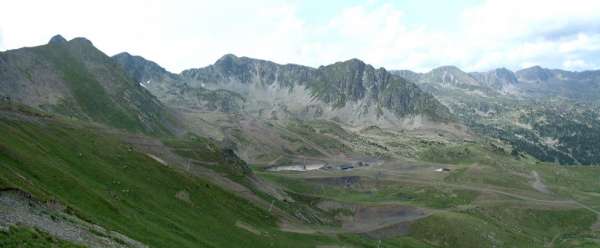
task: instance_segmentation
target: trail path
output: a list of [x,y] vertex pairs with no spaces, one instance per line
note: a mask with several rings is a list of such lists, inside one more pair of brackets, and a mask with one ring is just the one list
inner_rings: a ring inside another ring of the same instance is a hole
[[537,171],[532,171],[532,175],[534,179],[534,180],[531,184],[533,188],[542,193],[551,194],[551,193],[547,188],[546,186],[542,181]]

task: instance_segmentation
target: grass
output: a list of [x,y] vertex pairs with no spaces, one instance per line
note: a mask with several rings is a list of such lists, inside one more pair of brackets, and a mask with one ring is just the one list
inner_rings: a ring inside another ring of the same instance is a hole
[[11,226],[7,232],[0,231],[0,247],[7,248],[82,248],[83,246],[76,245],[62,240],[57,239],[46,233],[42,231],[34,229],[23,227],[15,226]]
[[[70,212],[83,219],[121,233],[154,247],[306,247],[336,242],[334,238],[315,235],[304,235],[280,232],[275,228],[277,219],[265,211],[203,180],[182,174],[160,164],[144,155],[128,149],[128,145],[121,143],[117,137],[98,132],[88,127],[51,121],[40,123],[1,119],[0,124],[1,135],[0,146],[0,162],[3,168],[0,172],[0,186],[4,188],[18,188],[31,193],[42,200],[55,199],[65,204]],[[267,231],[267,236],[259,236],[234,226],[237,220]],[[174,195],[183,190],[189,192],[190,202],[179,201]]]
[[[596,215],[588,209],[557,207],[535,204],[529,205],[527,201],[511,199],[506,200],[484,197],[481,202],[475,200],[480,194],[475,191],[457,189],[441,186],[404,184],[392,181],[375,181],[369,177],[361,177],[360,183],[348,186],[328,184],[323,186],[317,181],[302,178],[294,173],[261,172],[260,176],[297,193],[339,201],[360,204],[369,204],[381,202],[416,206],[430,209],[432,215],[414,222],[409,235],[402,237],[417,241],[417,245],[436,247],[596,247],[600,244],[600,233],[589,228],[596,222]],[[481,149],[481,157],[496,158],[493,164],[480,163],[457,165],[443,180],[448,183],[462,185],[496,186],[507,192],[537,194],[531,187],[530,180],[531,171],[538,171],[544,183],[554,192],[557,199],[574,199],[594,207],[600,206],[597,178],[600,174],[598,168],[586,167],[564,167],[542,164],[532,164],[529,160],[516,162],[510,158],[504,158],[496,153],[487,154]]]
[[385,181],[377,182],[365,177],[361,177],[362,188],[358,187],[352,187],[348,188],[342,186],[322,185],[318,183],[306,181],[301,179],[283,176],[275,173],[259,173],[261,177],[276,183],[298,194],[305,194],[344,202],[359,203],[400,202],[411,205],[440,209],[450,208],[471,203],[477,197],[478,193],[473,191],[431,186],[425,186],[405,185],[391,181]]
[[[81,62],[72,57],[65,46],[59,45],[57,46],[48,46],[38,47],[37,51],[45,57],[49,59],[62,74],[62,76],[70,89],[76,102],[76,106],[80,106],[82,111],[89,115],[93,120],[109,124],[113,126],[130,130],[141,130],[142,128],[137,119],[126,112],[115,104],[107,92]],[[66,108],[59,112],[65,113],[72,111]]]
[[290,122],[286,127],[286,129],[299,135],[305,138],[315,144],[317,144],[321,147],[330,152],[351,151],[351,148],[347,146],[339,141],[333,138],[328,137],[319,133],[310,123],[296,122]]
[[508,235],[496,226],[471,216],[463,214],[451,212],[445,212],[443,213],[438,213],[418,221],[412,225],[411,236],[424,241],[435,247],[461,247],[465,248],[474,247],[513,247],[506,243],[514,244],[516,243],[523,245],[519,247],[528,247],[527,239],[519,237],[515,240],[515,236]]
[[469,215],[478,217],[478,218],[490,223],[497,223],[506,230],[526,236],[534,238],[539,242],[552,240],[554,238],[560,239],[564,235],[581,234],[589,230],[589,227],[596,221],[596,216],[589,211],[582,209],[549,210],[547,209],[526,209],[500,205],[491,207],[470,209],[466,211]]
[[[0,113],[0,188],[20,188],[43,200],[55,199],[65,204],[68,212],[113,231],[119,232],[153,247],[311,247],[334,244],[358,247],[542,247],[552,241],[556,247],[597,247],[598,234],[589,229],[596,219],[595,215],[584,209],[537,209],[507,204],[477,205],[477,192],[432,185],[417,185],[388,181],[376,181],[369,177],[361,177],[359,184],[348,187],[321,184],[317,181],[304,180],[281,173],[255,172],[260,176],[289,190],[296,203],[275,202],[275,206],[289,213],[300,213],[316,227],[337,226],[335,216],[351,213],[315,210],[316,203],[323,199],[365,204],[381,202],[391,202],[428,208],[434,213],[429,217],[415,221],[408,236],[388,238],[380,241],[356,234],[301,234],[281,232],[277,228],[277,217],[201,179],[189,176],[162,165],[143,154],[131,149],[114,134],[108,134],[82,122],[59,120],[49,117],[24,119],[3,117]],[[506,165],[514,161],[476,147],[470,147],[478,159],[457,166],[444,180],[456,184],[496,185],[511,189],[531,189],[526,177],[509,174],[515,172],[526,175],[532,170],[538,171],[549,188],[563,195],[576,198],[597,193],[597,169],[580,167],[564,168],[524,163]],[[215,171],[243,180],[244,173],[239,174],[242,165],[209,140],[194,135],[182,138],[164,138],[163,142],[184,157],[216,163]],[[17,227],[0,235],[1,247],[69,247],[70,244],[48,238],[41,232],[31,229]],[[189,192],[189,201],[180,200],[174,196],[181,191]],[[259,232],[251,232],[235,225],[241,221]],[[496,158],[491,165],[481,158]],[[590,197],[589,203],[599,203],[596,198]],[[266,195],[258,195],[267,200],[272,200]]]
[[362,237],[358,235],[341,235],[341,240],[354,246],[355,247],[381,248],[384,247],[410,248],[432,248],[433,246],[418,240],[411,237],[399,237],[382,240],[377,240],[369,239]]
[[468,209],[463,212],[441,212],[420,220],[413,225],[411,236],[435,246],[444,247],[545,247],[550,243],[566,245],[563,247],[580,247],[568,244],[583,243],[589,234],[589,227],[595,220],[595,216],[588,211],[580,209],[572,210],[553,210],[516,208],[508,206],[496,206],[491,208],[480,207]]
[[[38,55],[40,59],[47,60],[56,71],[57,75],[63,79],[73,98],[65,100],[54,106],[46,106],[51,110],[64,115],[86,119],[85,115],[94,121],[126,130],[158,135],[171,133],[163,124],[163,122],[173,122],[172,118],[151,95],[135,88],[134,82],[127,78],[123,72],[109,58],[93,47],[84,45],[70,49],[76,45],[70,44],[53,44],[32,48],[32,51]],[[110,77],[113,89],[107,89],[101,83],[100,77]],[[85,62],[94,64],[91,68]],[[84,61],[78,58],[85,58],[89,61]]]
[[229,149],[223,149],[213,141],[206,138],[191,134],[181,138],[166,138],[162,140],[165,145],[173,149],[174,152],[183,157],[201,164],[204,163],[214,163],[214,166],[208,167],[213,170],[221,173],[227,176],[231,179],[238,182],[244,181],[246,175],[250,174],[251,170],[245,162],[237,157],[233,151]]

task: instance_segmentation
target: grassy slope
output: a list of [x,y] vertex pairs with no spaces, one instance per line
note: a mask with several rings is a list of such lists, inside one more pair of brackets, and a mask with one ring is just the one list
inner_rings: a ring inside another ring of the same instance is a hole
[[[15,187],[31,192],[43,199],[55,198],[66,204],[71,212],[82,218],[127,235],[155,247],[239,246],[244,247],[313,247],[318,244],[340,243],[361,247],[377,247],[377,241],[354,235],[340,235],[324,236],[283,233],[274,228],[276,220],[273,216],[230,194],[201,180],[183,175],[159,164],[142,154],[132,151],[115,136],[102,133],[82,123],[51,120],[42,122],[8,119],[0,115],[0,166],[0,188]],[[354,202],[392,201],[441,210],[429,217],[415,222],[410,236],[382,240],[382,247],[489,247],[495,245],[513,247],[540,247],[552,243],[558,247],[594,246],[593,241],[587,241],[586,237],[597,238],[589,229],[596,217],[586,210],[550,210],[518,208],[509,206],[479,206],[463,210],[452,209],[460,205],[471,204],[475,196],[469,191],[444,189],[439,187],[400,185],[393,183],[377,186],[376,194],[354,190],[331,187],[324,191],[319,187],[271,173],[258,173],[263,177],[283,185],[295,192]],[[566,195],[586,197],[582,192],[596,192],[593,187],[598,171],[591,168],[562,168],[535,165],[528,160],[516,160],[495,148],[468,145],[428,151],[423,154],[440,153],[444,161],[463,165],[444,179],[451,183],[472,183],[522,189],[529,187],[528,182],[509,176],[512,171],[528,173],[532,170],[538,170],[550,188]],[[182,149],[180,155],[206,161],[225,161],[208,151],[216,148],[203,143],[208,141],[198,138],[190,140],[164,140],[168,146]],[[264,234],[258,235],[234,226],[237,221],[246,223]],[[21,234],[27,242],[30,230],[19,230],[9,235],[7,240],[18,240]],[[182,189],[190,193],[190,202],[179,201],[174,195]],[[231,167],[223,167],[221,172],[230,174]],[[190,155],[185,152],[190,146],[195,149]],[[479,164],[476,170],[471,169],[471,163]],[[583,201],[595,205],[595,200]]]
[[72,244],[55,238],[44,232],[38,230],[21,227],[11,227],[8,232],[0,232],[0,247],[7,248],[21,248],[25,247],[40,248],[77,248],[82,246]]
[[[169,133],[168,129],[162,124],[160,115],[165,115],[167,119],[172,118],[153,101],[151,97],[138,90],[134,89],[135,85],[117,68],[110,68],[112,65],[110,59],[91,46],[85,46],[78,51],[83,54],[76,54],[69,48],[72,44],[51,44],[42,46],[31,48],[34,53],[38,55],[40,59],[49,61],[54,67],[70,89],[74,102],[65,99],[61,104],[51,107],[53,111],[69,116],[86,119],[85,115],[94,121],[131,131],[159,134]],[[100,66],[107,66],[119,81],[113,83],[120,95],[116,96],[111,96],[100,83],[96,77],[85,64],[82,60],[83,57],[88,57]],[[128,101],[143,101],[144,103],[139,106],[146,119],[141,119],[140,115]]]
[[[142,154],[132,151],[115,137],[78,124],[49,121],[40,123],[2,119],[0,123],[1,136],[0,145],[0,188],[19,188],[32,193],[42,199],[57,199],[68,206],[68,210],[84,219],[121,233],[154,247],[250,247],[286,246],[291,247],[310,247],[316,244],[334,242],[333,238],[279,232],[274,227],[277,220],[268,213],[202,180],[184,175],[162,165]],[[257,235],[234,226],[237,220],[247,223],[267,234]],[[175,193],[183,190],[189,192],[190,203],[175,199]]]

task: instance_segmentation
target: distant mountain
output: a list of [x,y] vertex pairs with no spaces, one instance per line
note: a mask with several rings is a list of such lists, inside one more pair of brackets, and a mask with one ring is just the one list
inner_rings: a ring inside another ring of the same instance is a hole
[[515,74],[511,71],[505,68],[500,68],[486,72],[474,72],[469,74],[479,82],[487,86],[497,89],[506,89],[514,87],[518,87],[517,85],[519,82]]
[[140,56],[133,56],[128,53],[124,52],[113,56],[112,58],[119,64],[121,65],[130,78],[134,79],[136,82],[140,82],[143,85],[148,84],[152,81],[156,81],[177,80],[178,76],[175,74],[169,72],[165,69],[154,62],[147,60]]
[[532,96],[540,98],[551,96],[552,97],[560,97],[579,102],[598,102],[600,93],[600,70],[592,71],[575,72],[555,69],[547,69],[537,66],[532,67],[517,71],[516,75],[521,85],[519,88],[525,93]]
[[427,73],[422,74],[419,78],[419,82],[430,83],[438,83],[454,85],[463,85],[470,86],[477,85],[480,83],[467,73],[454,66],[443,66],[434,69]]
[[174,107],[185,108],[189,108],[206,111],[217,111],[229,113],[231,112],[236,113],[242,111],[244,99],[241,95],[232,91],[224,90],[209,90],[203,87],[193,87],[189,85],[188,81],[183,79],[180,75],[169,72],[157,64],[140,56],[134,56],[127,53],[121,53],[112,57],[115,62],[121,65],[127,74],[141,85],[146,88],[156,96],[163,102]]
[[459,119],[473,130],[484,136],[489,136],[501,139],[513,145],[516,151],[528,153],[543,161],[558,162],[564,164],[600,164],[600,153],[594,144],[600,129],[600,113],[596,107],[600,93],[600,71],[572,72],[568,71],[547,69],[537,66],[515,72],[502,68],[484,72],[472,72],[467,74],[455,67],[439,67],[427,73],[417,73],[405,70],[394,71],[395,74],[417,83],[424,90],[434,95],[452,111]]
[[247,100],[245,109],[254,114],[280,118],[315,118],[336,119],[354,125],[366,125],[375,124],[391,126],[398,125],[403,119],[418,116],[434,121],[447,121],[451,119],[447,109],[431,95],[422,91],[415,84],[388,72],[384,68],[377,69],[359,60],[355,59],[315,68],[292,64],[282,65],[268,61],[230,55],[224,56],[213,65],[203,68],[186,70],[181,73],[182,78],[195,88],[202,87],[210,89],[225,89],[239,93]]
[[333,157],[343,154],[347,156],[397,156],[402,153],[412,157],[418,156],[419,149],[409,149],[403,146],[387,147],[384,140],[375,141],[373,137],[363,137],[355,132],[360,129],[374,126],[395,131],[415,130],[422,137],[426,136],[432,139],[447,139],[439,134],[446,133],[449,140],[463,142],[463,137],[469,137],[464,128],[434,96],[421,90],[417,85],[391,73],[382,68],[376,69],[360,60],[354,59],[316,68],[291,64],[282,65],[269,61],[236,56],[231,54],[224,55],[213,64],[202,68],[185,70],[180,74],[170,73],[155,63],[138,56],[122,53],[112,57],[131,77],[145,87],[167,105],[178,111],[188,130],[201,135],[213,138],[235,151],[245,160],[260,163],[268,162],[278,157],[296,156]]
[[130,79],[123,69],[109,57],[94,47],[90,41],[84,38],[77,38],[67,41],[61,36],[57,35],[51,39],[47,45],[13,50],[0,53],[0,95],[13,101],[28,105],[42,110],[86,120],[90,120],[129,130],[158,134],[171,132],[175,124],[174,119],[165,106],[149,92]]
[[520,80],[527,82],[543,83],[547,81],[551,78],[553,77],[551,70],[543,68],[539,66],[534,66],[532,67],[527,68],[517,71],[517,73],[516,73]]
[[558,97],[579,102],[598,102],[598,96],[600,93],[600,71],[590,71],[576,72],[553,69],[548,69],[537,66],[532,67],[513,72],[505,68],[500,68],[485,72],[476,72],[466,73],[453,66],[443,66],[426,73],[418,73],[407,70],[396,70],[391,72],[395,74],[418,84],[427,91],[432,93],[440,87],[451,87],[472,90],[477,90],[493,96],[497,94],[509,95],[516,95],[527,98],[533,98]]
[[334,119],[357,125],[380,124],[391,126],[401,123],[403,118],[419,116],[432,121],[447,121],[451,119],[447,109],[431,95],[422,91],[414,84],[400,77],[395,76],[383,69],[376,69],[356,59],[315,68],[292,64],[280,65],[269,61],[236,56],[231,54],[225,55],[212,65],[202,68],[185,70],[179,75],[169,73],[155,63],[123,52],[113,57],[116,62],[122,65],[129,75],[146,87],[166,103],[179,107],[228,112],[243,112],[262,118],[312,118]]

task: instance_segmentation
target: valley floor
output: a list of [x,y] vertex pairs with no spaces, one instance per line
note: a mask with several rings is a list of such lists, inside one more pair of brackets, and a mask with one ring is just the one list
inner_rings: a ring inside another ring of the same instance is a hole
[[[480,144],[460,144],[456,147],[439,145],[420,153],[424,159],[408,159],[361,156],[279,155],[248,166],[233,153],[208,139],[189,134],[179,137],[153,137],[125,132],[89,123],[23,112],[1,111],[0,116],[0,162],[2,166],[0,173],[0,246],[7,247],[359,247],[600,247],[599,211],[600,207],[600,170],[595,167],[562,167],[507,155]],[[311,142],[315,149],[323,149],[323,143]]]

